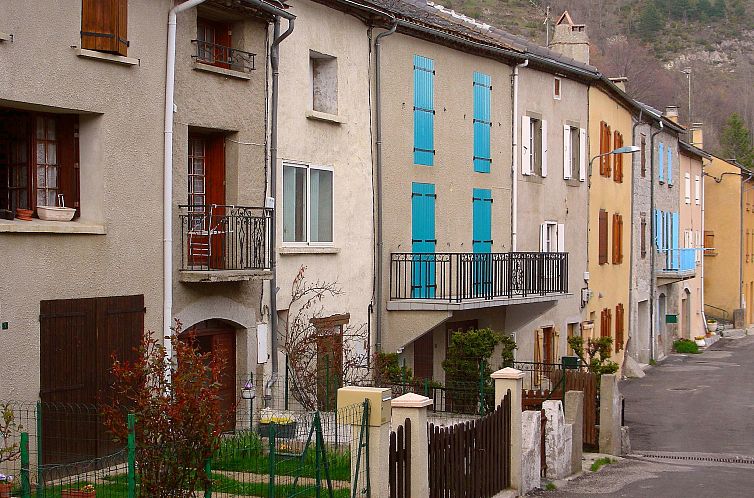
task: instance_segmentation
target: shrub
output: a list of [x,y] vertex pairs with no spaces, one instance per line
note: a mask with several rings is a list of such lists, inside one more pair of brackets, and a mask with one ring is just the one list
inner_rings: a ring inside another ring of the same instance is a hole
[[699,348],[697,344],[691,340],[682,338],[674,341],[673,346],[674,350],[678,353],[696,354],[699,353]]
[[602,466],[611,464],[615,462],[616,461],[608,457],[602,457],[594,461],[590,467],[591,472],[597,472]]
[[600,337],[596,339],[589,339],[585,345],[582,337],[577,336],[573,336],[568,339],[568,343],[580,360],[582,364],[586,365],[590,371],[598,375],[615,373],[619,368],[618,364],[610,360],[612,343],[612,337]]

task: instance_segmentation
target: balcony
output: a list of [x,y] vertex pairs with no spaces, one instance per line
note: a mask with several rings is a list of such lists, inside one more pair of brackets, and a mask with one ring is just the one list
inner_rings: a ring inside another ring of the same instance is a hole
[[690,248],[667,249],[660,257],[658,266],[660,267],[657,271],[658,284],[661,285],[695,277],[696,273],[696,265],[695,254],[698,249]]
[[225,205],[193,206],[179,206],[181,231],[181,255],[179,280],[183,282],[221,282],[271,278],[270,227],[272,211],[264,208]]
[[390,269],[390,299],[387,306],[388,310],[461,310],[556,300],[568,293],[568,253],[529,252],[508,253],[392,253]]
[[200,40],[191,40],[195,47],[195,53],[192,57],[195,62],[232,70],[244,73],[249,73],[255,69],[255,54],[221,45]]

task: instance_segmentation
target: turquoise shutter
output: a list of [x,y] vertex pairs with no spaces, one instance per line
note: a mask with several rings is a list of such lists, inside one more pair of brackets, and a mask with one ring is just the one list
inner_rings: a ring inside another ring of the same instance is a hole
[[435,262],[434,255],[436,242],[435,237],[435,185],[414,182],[412,186],[412,253],[412,298],[432,298],[435,294]]
[[473,282],[472,289],[475,297],[482,297],[491,293],[492,287],[492,270],[491,251],[492,247],[491,222],[491,212],[492,202],[491,189],[474,189],[473,190],[472,204],[473,208],[473,224],[472,245],[474,254],[473,259]]
[[679,214],[680,213],[676,212],[671,213],[671,221],[672,227],[671,231],[672,235],[672,252],[671,254],[672,268],[676,270],[680,269],[680,261],[679,238]]
[[654,235],[655,239],[655,246],[658,251],[662,250],[662,230],[663,224],[662,226],[663,220],[662,211],[658,209],[655,209],[655,220],[654,227],[655,231]]
[[669,185],[673,185],[673,168],[672,166],[673,162],[672,149],[669,145],[667,151],[667,180]]
[[434,161],[434,97],[433,93],[434,79],[434,61],[430,59],[415,54],[414,62],[414,164],[432,166]]
[[473,119],[474,143],[473,163],[475,172],[490,173],[491,157],[490,135],[491,133],[491,76],[476,71],[473,76],[473,108],[474,115]]
[[659,161],[658,172],[659,181],[662,182],[664,181],[664,144],[660,141],[658,148],[658,157]]

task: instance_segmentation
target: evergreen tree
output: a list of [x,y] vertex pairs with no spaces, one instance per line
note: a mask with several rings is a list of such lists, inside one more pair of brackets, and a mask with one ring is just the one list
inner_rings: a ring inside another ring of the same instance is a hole
[[649,40],[665,26],[665,16],[658,6],[655,1],[650,1],[641,12],[638,21],[637,32],[642,39]]
[[715,19],[722,19],[725,15],[725,0],[715,0],[712,4],[709,13],[710,18]]
[[722,132],[721,141],[722,151],[725,159],[733,158],[748,169],[754,169],[754,150],[751,145],[750,133],[740,115],[735,113],[730,116]]

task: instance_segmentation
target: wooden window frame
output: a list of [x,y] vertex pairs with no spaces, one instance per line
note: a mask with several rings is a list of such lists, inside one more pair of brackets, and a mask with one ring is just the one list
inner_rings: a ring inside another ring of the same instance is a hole
[[[600,154],[608,154],[611,150],[611,128],[606,122],[602,121],[600,123]],[[600,176],[610,177],[612,172],[611,165],[611,155],[602,155],[600,158]]]
[[[623,154],[615,154],[614,159],[613,178],[615,182],[619,183],[623,183]],[[623,137],[621,133],[616,129],[613,133],[613,148],[616,149],[623,146]]]
[[647,251],[646,240],[646,228],[647,230],[646,214],[641,212],[640,217],[640,255],[643,260],[646,256]]
[[641,176],[646,178],[646,136],[642,133],[640,142],[641,152],[641,158],[640,162],[641,168]]
[[127,57],[130,44],[127,31],[128,25],[128,0],[81,0],[81,48],[85,49],[111,53]]
[[598,222],[598,262],[600,265],[608,263],[607,247],[608,243],[608,232],[607,211],[600,208]]
[[553,98],[556,100],[561,100],[562,94],[562,82],[561,78],[557,77],[554,78],[553,94]]
[[714,248],[714,231],[704,230],[703,243],[705,249],[703,254],[706,256],[712,256],[717,254],[717,252]]
[[625,313],[623,304],[619,303],[616,307],[615,312],[615,335],[614,350],[616,353],[623,350],[624,334],[624,319]]

